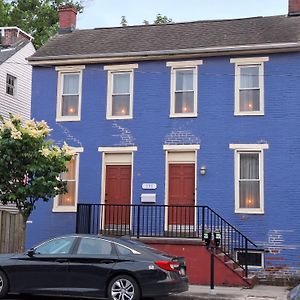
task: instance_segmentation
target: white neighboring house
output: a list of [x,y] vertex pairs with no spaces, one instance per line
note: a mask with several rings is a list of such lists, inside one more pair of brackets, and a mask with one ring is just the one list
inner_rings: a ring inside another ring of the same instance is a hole
[[[27,62],[26,58],[30,56],[36,51],[31,41],[33,38],[28,34],[17,27],[0,27],[0,113],[4,118],[8,118],[9,113],[20,115],[24,119],[29,119],[31,114],[31,97],[32,75],[32,67]],[[6,210],[12,212],[17,212],[16,206],[11,204],[5,205],[0,204],[0,210]]]
[[31,96],[32,74],[32,67],[27,62],[26,58],[32,55],[36,51],[32,43],[32,37],[18,27],[0,27],[0,114],[6,118],[7,118],[9,113],[20,115],[24,119],[29,119],[31,112]]

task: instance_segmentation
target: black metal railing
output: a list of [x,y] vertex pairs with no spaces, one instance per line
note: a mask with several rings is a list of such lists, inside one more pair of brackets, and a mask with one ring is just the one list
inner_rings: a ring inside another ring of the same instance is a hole
[[245,252],[245,265],[240,265],[245,271],[245,276],[248,277],[248,261],[247,257],[249,249],[257,246],[236,228],[208,206],[185,206],[151,205],[119,205],[97,204],[78,204],[76,224],[76,232],[81,233],[100,234],[121,236],[126,235],[138,237],[192,238],[198,238],[203,239],[204,231],[207,230],[213,233],[217,230],[221,232],[221,242],[219,248],[223,253],[238,264],[236,257],[236,251]]

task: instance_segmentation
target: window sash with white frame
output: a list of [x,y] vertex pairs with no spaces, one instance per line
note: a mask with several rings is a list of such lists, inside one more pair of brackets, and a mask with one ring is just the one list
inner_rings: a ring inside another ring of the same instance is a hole
[[76,212],[77,208],[78,196],[79,174],[79,153],[84,150],[81,148],[76,148],[74,149],[77,153],[73,155],[72,159],[68,162],[66,166],[68,170],[60,175],[60,178],[66,182],[67,186],[67,193],[59,195],[54,198],[53,212]]
[[105,66],[103,70],[108,70],[108,81],[107,104],[107,111],[106,115],[107,119],[129,119],[133,118],[133,91],[134,73],[134,69],[138,67],[137,63],[130,65],[119,65]]
[[171,67],[171,90],[170,117],[197,117],[197,97],[198,65],[202,64],[202,61],[186,61],[184,62],[167,62],[167,66]]
[[57,121],[79,121],[81,113],[81,101],[82,79],[82,71],[84,68],[84,66],[77,66],[75,67],[57,67],[56,70],[59,71],[58,76],[58,84],[57,107]]
[[268,57],[260,57],[256,58],[249,58],[231,59],[231,62],[235,64],[235,115],[264,115],[264,62],[268,61]]
[[6,92],[7,94],[12,96],[16,96],[16,84],[17,78],[15,76],[8,74],[7,73],[6,82]]
[[235,149],[235,213],[242,213],[257,214],[264,213],[264,161],[263,157],[264,153],[263,149],[268,149],[268,146],[265,144],[261,144],[265,146],[257,145],[257,147],[246,149],[247,145],[240,145],[241,148],[235,148],[234,145],[230,145],[230,149]]

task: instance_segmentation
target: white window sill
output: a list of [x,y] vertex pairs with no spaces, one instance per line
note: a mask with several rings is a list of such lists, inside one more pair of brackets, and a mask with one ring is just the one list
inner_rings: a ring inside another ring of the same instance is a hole
[[126,120],[130,119],[134,119],[133,118],[132,116],[106,116],[106,119],[109,120],[117,120],[128,119]]
[[70,117],[72,118],[68,117],[57,117],[56,120],[56,122],[66,122],[71,121],[71,122],[75,121],[79,121],[81,120],[80,117]]
[[264,116],[264,112],[235,112],[234,115],[237,116]]
[[56,207],[52,209],[52,212],[56,212],[54,213],[59,212],[63,213],[66,212],[70,212],[74,213],[77,212],[77,208],[72,206],[70,207],[64,206],[60,206],[62,207]]
[[199,115],[192,113],[194,114],[187,114],[181,113],[183,114],[170,114],[169,117],[172,118],[194,118],[198,116]]
[[260,209],[235,209],[235,213],[240,214],[264,214],[264,211]]

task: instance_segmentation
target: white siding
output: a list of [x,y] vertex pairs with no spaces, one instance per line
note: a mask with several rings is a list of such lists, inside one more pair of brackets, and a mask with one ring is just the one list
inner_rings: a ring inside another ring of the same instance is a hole
[[[21,49],[6,61],[0,65],[0,114],[7,118],[9,113],[20,115],[25,119],[29,119],[31,111],[31,96],[32,74],[32,68],[27,62],[26,58],[32,55],[35,51],[33,44],[31,42]],[[17,78],[17,89],[16,96],[13,96],[6,94],[6,77],[7,73],[12,75]]]

